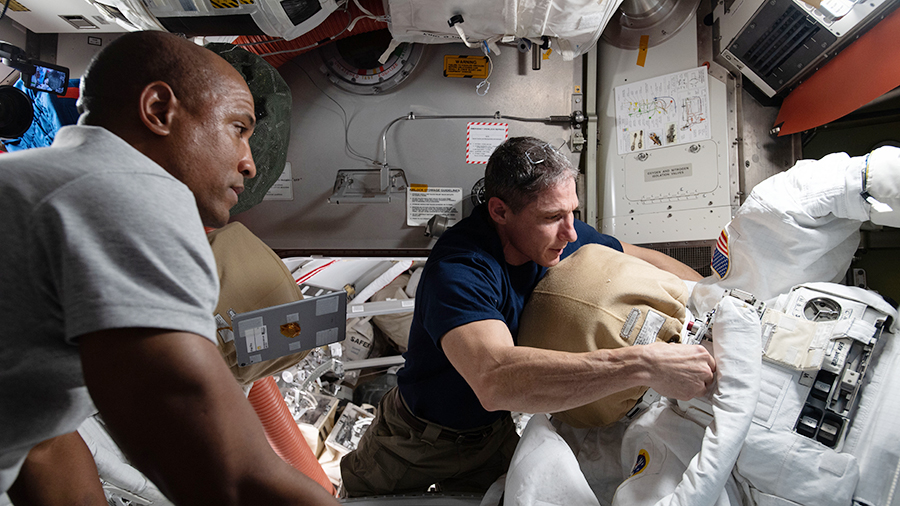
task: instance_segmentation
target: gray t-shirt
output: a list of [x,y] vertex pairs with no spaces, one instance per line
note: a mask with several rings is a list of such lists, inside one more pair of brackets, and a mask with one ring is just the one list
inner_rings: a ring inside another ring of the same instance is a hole
[[213,316],[219,288],[214,260],[190,189],[110,131],[98,127],[72,126],[61,129],[52,147],[28,150],[0,156],[0,494],[10,487],[29,449],[40,441],[75,430],[93,409],[83,378],[76,338],[94,331],[114,328],[151,327],[196,333],[215,342]]

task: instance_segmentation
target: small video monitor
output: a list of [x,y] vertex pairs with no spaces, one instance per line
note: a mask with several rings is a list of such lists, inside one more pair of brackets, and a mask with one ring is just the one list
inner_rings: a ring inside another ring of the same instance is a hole
[[57,94],[58,95],[64,95],[67,91],[69,75],[69,69],[65,67],[42,62],[35,62],[35,72],[24,80],[26,87],[34,90]]

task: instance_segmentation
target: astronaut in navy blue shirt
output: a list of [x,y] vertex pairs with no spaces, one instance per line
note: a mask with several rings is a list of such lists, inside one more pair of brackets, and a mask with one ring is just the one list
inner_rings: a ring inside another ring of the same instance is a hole
[[418,286],[405,366],[398,374],[398,387],[384,396],[375,421],[354,451],[341,462],[345,490],[350,496],[422,492],[434,483],[443,491],[483,493],[507,468],[518,439],[509,412],[548,413],[568,410],[636,385],[650,386],[663,395],[686,400],[704,393],[714,378],[715,362],[702,346],[657,344],[585,353],[570,353],[516,346],[519,318],[529,295],[547,270],[585,244],[597,243],[636,256],[690,281],[702,277],[684,264],[657,251],[634,246],[600,233],[572,216],[579,203],[575,187],[576,170],[565,156],[539,139],[524,137],[509,139],[494,151],[485,170],[485,203],[441,236],[430,254]]

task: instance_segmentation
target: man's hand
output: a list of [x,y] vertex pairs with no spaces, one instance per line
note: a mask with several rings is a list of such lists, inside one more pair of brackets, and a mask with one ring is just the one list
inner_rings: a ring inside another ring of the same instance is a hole
[[715,377],[716,365],[714,359],[702,345],[671,344],[658,342],[640,347],[651,366],[651,377],[649,386],[662,395],[681,400],[687,400],[705,395],[709,389]]
[[506,324],[497,320],[484,320],[457,327],[446,334],[441,342],[448,359],[468,383],[487,411],[504,410],[537,413],[557,412],[581,406],[630,387],[649,386],[664,396],[685,400],[704,395],[714,379],[715,361],[703,346],[659,343],[580,353],[563,352],[514,345]]

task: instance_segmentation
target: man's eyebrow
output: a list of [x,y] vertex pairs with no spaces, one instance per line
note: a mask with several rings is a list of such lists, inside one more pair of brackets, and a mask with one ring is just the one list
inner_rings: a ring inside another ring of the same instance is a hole
[[247,122],[251,128],[254,128],[256,124],[256,119],[254,115],[248,113],[244,113],[244,117]]
[[568,213],[574,211],[566,206],[561,206],[559,207],[555,207],[542,209],[538,209],[538,212],[548,216],[557,214],[562,213]]

